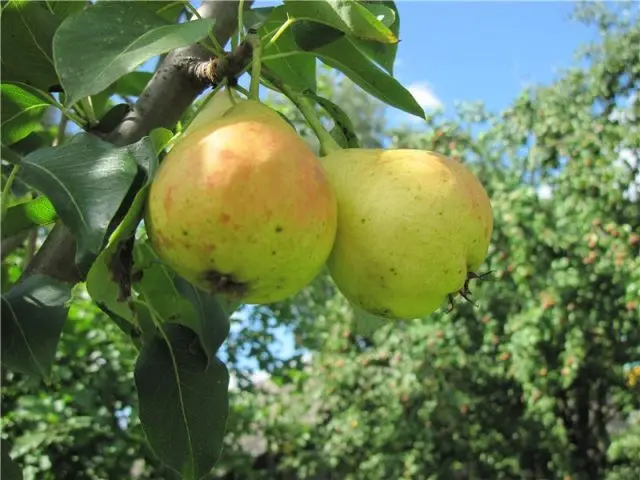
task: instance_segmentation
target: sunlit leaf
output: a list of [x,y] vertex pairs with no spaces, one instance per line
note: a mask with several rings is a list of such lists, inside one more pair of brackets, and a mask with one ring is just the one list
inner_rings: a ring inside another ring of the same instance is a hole
[[41,118],[45,110],[53,104],[54,100],[49,95],[39,91],[26,84],[18,83],[7,83],[3,82],[0,86],[0,94],[1,104],[0,108],[1,122],[0,130],[2,144],[11,145],[23,139],[33,132],[42,130]]
[[6,215],[2,223],[2,237],[3,239],[25,231],[36,226],[41,226],[50,224],[54,222],[57,216],[55,209],[49,200],[42,195],[37,198],[11,206],[7,211]]
[[155,13],[154,2],[99,2],[79,13],[69,18],[56,31],[53,42],[54,46],[53,50],[56,69],[59,74],[63,88],[67,94],[66,104],[71,105],[84,97],[101,92],[121,77],[153,57],[176,48],[193,44],[206,37],[214,22],[214,19],[200,19],[180,24],[167,24],[166,20]]

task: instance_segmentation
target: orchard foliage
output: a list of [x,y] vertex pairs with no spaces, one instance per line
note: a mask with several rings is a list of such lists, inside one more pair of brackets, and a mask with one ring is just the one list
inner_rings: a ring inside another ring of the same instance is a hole
[[[368,330],[324,273],[290,301],[244,309],[192,288],[160,262],[148,246],[141,219],[146,191],[167,148],[177,139],[203,101],[203,96],[165,117],[146,120],[140,106],[169,72],[161,69],[153,81],[140,64],[197,42],[216,51],[210,32],[225,44],[223,22],[237,22],[236,5],[217,19],[191,19],[182,2],[10,2],[3,4],[2,17],[2,314],[2,476],[8,478],[200,478],[212,470],[208,478],[589,478],[628,479],[640,477],[640,392],[627,373],[640,356],[640,193],[638,148],[640,136],[640,23],[637,15],[622,15],[624,5],[579,8],[580,19],[599,28],[601,39],[585,49],[586,65],[565,71],[552,85],[526,89],[506,111],[494,115],[477,105],[463,106],[455,119],[425,113],[392,74],[400,22],[393,2],[286,1],[279,7],[244,10],[243,23],[263,36],[263,61],[270,74],[294,93],[271,101],[318,150],[313,134],[293,100],[308,97],[338,142],[432,149],[463,161],[477,173],[492,198],[496,224],[487,268],[495,273],[471,284],[475,305],[457,301],[454,311]],[[384,105],[426,118],[424,125],[391,130],[384,123]],[[293,331],[299,351],[283,359],[273,348],[277,329]],[[261,387],[253,384],[243,363],[248,357],[271,376]],[[76,245],[57,244],[62,229],[70,230]],[[48,244],[57,248],[49,269],[42,267]],[[229,388],[229,373],[233,373],[239,388]],[[271,96],[279,88],[265,78]],[[289,18],[295,22],[273,37]],[[132,133],[126,123],[143,126]]]

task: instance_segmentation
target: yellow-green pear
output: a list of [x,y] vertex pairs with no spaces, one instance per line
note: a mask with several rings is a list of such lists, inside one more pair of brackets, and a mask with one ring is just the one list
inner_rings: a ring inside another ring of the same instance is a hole
[[291,126],[269,107],[255,100],[243,100],[234,105],[216,104],[214,98],[196,117],[186,132],[164,159],[150,188],[145,223],[152,246],[162,260],[198,288],[249,304],[263,304],[282,300],[298,292],[316,276],[325,264],[334,242],[337,223],[336,199],[323,167],[316,155]]
[[485,260],[493,227],[492,209],[487,193],[477,178],[463,164],[433,152],[407,149],[354,149],[337,150],[322,159],[336,195],[338,204],[338,227],[334,247],[327,264],[334,282],[348,300],[370,313],[392,319],[408,319],[426,316],[439,308],[450,294],[459,291],[464,285],[469,272],[475,272]]

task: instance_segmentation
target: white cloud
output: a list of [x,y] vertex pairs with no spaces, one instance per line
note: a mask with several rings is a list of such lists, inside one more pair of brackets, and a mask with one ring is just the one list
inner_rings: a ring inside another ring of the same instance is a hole
[[443,107],[441,100],[436,95],[431,87],[425,82],[411,83],[407,88],[419,104],[426,109],[437,109]]

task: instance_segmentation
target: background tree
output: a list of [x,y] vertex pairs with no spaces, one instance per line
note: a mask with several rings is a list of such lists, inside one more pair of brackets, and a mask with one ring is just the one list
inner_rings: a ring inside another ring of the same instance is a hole
[[[506,111],[495,115],[474,104],[462,107],[454,120],[430,114],[422,127],[390,129],[383,118],[385,107],[344,77],[329,70],[320,73],[317,93],[344,107],[363,144],[433,149],[464,161],[477,172],[493,199],[496,227],[488,267],[495,275],[471,284],[478,306],[458,302],[453,313],[440,312],[421,321],[392,323],[366,334],[356,328],[352,311],[325,273],[290,301],[238,311],[231,319],[232,331],[224,345],[225,363],[238,380],[238,388],[230,392],[230,411],[224,450],[212,478],[638,478],[640,471],[639,391],[627,385],[627,366],[640,358],[640,264],[638,153],[640,102],[638,95],[640,27],[637,15],[622,15],[625,5],[591,6],[577,10],[578,18],[600,29],[601,41],[585,48],[588,66],[567,70],[551,85],[525,90]],[[7,366],[3,352],[2,379],[3,479],[8,453],[24,471],[24,478],[170,478],[174,476],[147,447],[138,417],[139,401],[132,374],[140,345],[115,325],[79,284],[75,287],[48,385]],[[50,234],[56,210],[39,195],[34,198],[18,176],[3,225],[2,291],[5,297],[18,285],[27,265],[36,273],[49,264],[63,272],[68,232],[58,224]],[[162,89],[152,89],[166,71],[154,75],[138,72],[115,85],[100,110],[99,95],[92,96],[94,113],[100,118],[120,101],[138,99],[129,127],[116,122],[115,144],[127,144],[153,127],[187,121],[200,103],[187,108],[199,89],[178,89],[158,103]],[[5,149],[7,132],[14,132],[3,116],[3,160],[69,141],[64,134],[66,122],[44,108],[29,125],[29,134]],[[270,101],[318,148],[305,119],[287,98],[278,95]],[[294,333],[299,351],[282,359],[273,348],[276,331],[284,326]],[[207,16],[236,18],[232,2],[212,2]],[[244,365],[248,356],[271,377],[257,385]],[[215,29],[221,43],[234,30],[218,20]],[[10,84],[3,71],[3,111]],[[167,90],[186,80],[169,76]],[[45,262],[47,251],[55,251],[60,261]],[[85,103],[77,113],[89,116],[92,107]],[[141,89],[154,93],[145,105]],[[334,122],[318,106],[327,127]],[[12,168],[3,162],[4,182]],[[181,13],[168,8],[172,21]],[[167,136],[159,129],[151,140]],[[3,296],[3,343],[6,324]]]

